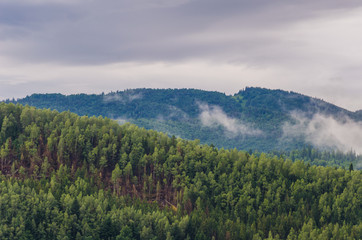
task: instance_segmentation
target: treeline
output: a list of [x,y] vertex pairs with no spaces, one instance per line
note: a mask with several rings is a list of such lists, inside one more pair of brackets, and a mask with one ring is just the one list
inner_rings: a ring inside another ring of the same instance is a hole
[[355,151],[344,152],[336,150],[326,150],[322,151],[311,146],[304,146],[303,148],[290,151],[272,151],[271,154],[282,157],[291,159],[292,161],[301,160],[305,162],[313,165],[324,166],[341,167],[346,169],[353,168],[357,169],[361,169],[362,165],[362,155],[358,155]]
[[0,110],[1,181],[0,186],[0,238],[47,239],[51,238],[70,239],[282,239],[360,239],[362,235],[362,172],[326,167],[310,166],[301,161],[294,162],[276,157],[269,157],[265,154],[251,154],[235,150],[219,150],[212,146],[200,145],[198,141],[186,141],[160,133],[145,130],[129,124],[120,125],[110,119],[81,117],[69,112],[59,112],[1,103]]
[[[7,102],[26,104],[40,108],[48,108],[60,111],[70,111],[82,116],[103,116],[115,119],[124,119],[146,129],[151,129],[163,132],[186,139],[200,139],[201,143],[212,144],[220,148],[246,150],[251,149],[264,152],[275,150],[292,150],[302,148],[307,142],[305,138],[284,138],[283,125],[289,121],[292,125],[293,119],[290,115],[291,112],[296,111],[304,114],[311,119],[315,113],[333,117],[337,119],[341,116],[346,116],[356,121],[362,120],[361,114],[351,112],[321,100],[292,92],[259,88],[248,87],[231,96],[223,93],[190,89],[132,89],[96,95],[78,94],[65,96],[61,94],[34,94],[18,100],[7,100]],[[246,124],[253,128],[261,130],[263,134],[254,136],[252,135],[236,134],[231,137],[226,128],[222,127],[207,127],[200,120],[200,115],[204,110],[202,105],[217,106],[229,117]]]

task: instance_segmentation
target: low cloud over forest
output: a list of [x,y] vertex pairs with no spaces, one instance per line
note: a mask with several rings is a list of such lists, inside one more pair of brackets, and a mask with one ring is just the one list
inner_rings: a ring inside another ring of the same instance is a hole
[[198,104],[201,111],[199,118],[203,126],[209,127],[213,127],[218,128],[216,127],[222,126],[225,130],[226,134],[231,137],[234,137],[242,135],[258,135],[262,134],[262,131],[254,128],[248,124],[234,118],[227,116],[225,112],[221,108],[217,106],[210,106],[206,104]]
[[304,137],[306,141],[316,146],[324,148],[330,148],[346,152],[352,150],[359,154],[362,154],[362,122],[357,122],[345,116],[338,119],[321,114],[315,114],[311,119],[302,113],[292,112],[291,116],[294,121],[294,123],[287,122],[283,127],[283,133],[285,138]]

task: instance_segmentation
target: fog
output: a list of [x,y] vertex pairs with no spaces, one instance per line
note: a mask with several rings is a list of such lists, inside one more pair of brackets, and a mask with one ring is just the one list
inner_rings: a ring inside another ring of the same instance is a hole
[[316,114],[311,118],[307,118],[304,114],[292,111],[291,116],[295,122],[293,124],[288,122],[283,127],[283,131],[284,137],[305,137],[306,141],[317,147],[326,148],[334,148],[346,152],[353,150],[358,154],[362,154],[362,122],[357,122],[345,116],[343,116],[338,119],[321,114]]
[[242,135],[258,135],[262,134],[262,131],[254,128],[248,124],[234,118],[227,116],[225,112],[221,108],[217,106],[210,106],[206,104],[198,104],[201,111],[199,118],[203,126],[216,128],[221,126],[225,129],[225,133],[230,137],[234,137]]
[[135,94],[127,92],[122,94],[116,93],[110,93],[104,96],[103,100],[106,102],[120,102],[123,104],[129,103],[133,101],[134,100],[141,99],[143,96],[140,94]]

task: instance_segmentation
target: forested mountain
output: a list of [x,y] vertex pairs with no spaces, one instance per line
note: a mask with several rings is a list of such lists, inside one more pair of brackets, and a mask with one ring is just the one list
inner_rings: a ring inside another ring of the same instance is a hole
[[[331,133],[322,128],[323,132],[319,134],[315,126],[324,125],[331,121],[353,131],[346,123],[362,120],[361,112],[351,112],[318,99],[291,92],[258,88],[247,88],[231,96],[221,93],[190,89],[136,89],[114,92],[108,94],[92,95],[80,94],[67,96],[59,94],[34,94],[25,98],[7,102],[26,104],[40,108],[48,108],[60,111],[70,111],[80,115],[109,117],[123,122],[127,121],[146,128],[160,131],[186,139],[200,139],[201,143],[212,144],[219,148],[236,148],[240,150],[265,151],[284,151],[301,150],[307,146],[311,146],[318,151],[352,151],[360,150],[346,144],[345,136],[330,137]],[[330,162],[339,161],[345,165],[351,162],[340,153],[341,159],[316,159]],[[320,139],[318,135],[322,135],[325,139]],[[315,132],[310,132],[311,127]]]
[[121,125],[107,118],[79,116],[73,113],[47,110],[38,110],[33,107],[0,103],[0,239],[7,239],[362,239],[362,172],[358,170],[316,166],[311,166],[296,159],[294,163],[289,159],[263,154],[250,154],[244,151],[219,149],[208,145],[200,145],[198,141],[190,141],[174,138],[155,131],[142,129],[130,124]]

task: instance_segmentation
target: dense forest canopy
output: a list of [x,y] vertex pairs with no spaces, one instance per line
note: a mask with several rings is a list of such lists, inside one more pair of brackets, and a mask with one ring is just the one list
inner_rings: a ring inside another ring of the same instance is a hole
[[[245,88],[232,96],[221,93],[190,89],[135,89],[113,92],[108,94],[92,95],[80,94],[67,96],[59,94],[35,94],[13,102],[30,105],[40,108],[54,109],[60,111],[70,111],[83,116],[103,116],[123,122],[130,122],[147,129],[151,129],[190,140],[199,139],[202,144],[212,144],[219,148],[259,151],[264,152],[280,151],[294,159],[296,155],[312,164],[348,167],[351,162],[356,166],[362,157],[354,154],[356,143],[347,142],[351,138],[350,134],[335,137],[338,143],[335,145],[326,143],[333,138],[319,139],[319,136],[330,136],[331,132],[308,132],[308,128],[323,124],[327,125],[331,119],[336,119],[333,123],[337,124],[339,119],[343,128],[338,132],[354,131],[342,122],[347,118],[357,122],[362,120],[361,112],[351,112],[318,99],[291,92],[258,88]],[[323,119],[318,119],[307,127],[302,124],[313,120],[314,116],[323,116]],[[300,125],[296,118],[302,118]],[[298,112],[298,116],[293,116],[294,112]],[[319,143],[315,143],[313,137],[317,139]],[[322,154],[327,151],[332,154]],[[362,127],[358,128],[362,131]]]
[[352,165],[347,169],[309,165],[298,159],[298,154],[294,155],[294,162],[282,153],[279,157],[261,153],[252,154],[245,151],[218,149],[211,145],[200,145],[199,141],[188,141],[128,124],[121,125],[107,118],[79,116],[73,113],[48,110],[38,110],[33,107],[0,103],[0,216],[0,239],[221,239],[362,239],[362,174],[360,170],[354,170]]

